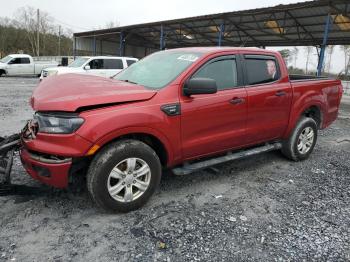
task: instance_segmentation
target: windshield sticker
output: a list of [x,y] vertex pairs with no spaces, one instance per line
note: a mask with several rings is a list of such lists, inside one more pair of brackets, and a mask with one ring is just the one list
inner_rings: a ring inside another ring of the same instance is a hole
[[197,60],[198,58],[198,56],[191,54],[185,54],[180,56],[176,59],[183,60],[193,62]]

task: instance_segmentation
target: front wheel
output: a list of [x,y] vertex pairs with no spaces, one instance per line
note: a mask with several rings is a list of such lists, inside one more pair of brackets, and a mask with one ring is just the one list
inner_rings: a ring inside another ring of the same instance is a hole
[[281,150],[284,155],[291,160],[298,161],[306,159],[309,157],[313,150],[317,140],[317,125],[314,119],[306,117],[302,117],[296,125],[290,136],[287,140],[283,142],[282,150]]
[[96,204],[106,210],[110,211],[127,212],[138,208],[145,204],[154,192],[159,184],[161,176],[161,166],[159,158],[153,149],[143,142],[135,140],[121,140],[107,146],[98,153],[92,162],[88,171],[87,178],[87,184],[89,192]]

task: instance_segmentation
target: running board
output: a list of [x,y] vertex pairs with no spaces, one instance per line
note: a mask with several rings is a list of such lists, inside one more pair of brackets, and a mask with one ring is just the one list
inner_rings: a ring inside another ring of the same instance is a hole
[[183,166],[172,169],[173,173],[176,175],[186,175],[199,170],[204,169],[211,166],[246,157],[258,154],[265,152],[281,149],[283,144],[279,143],[274,143],[272,144],[267,144],[263,146],[257,147],[250,149],[244,150],[237,152],[234,153],[230,152],[223,156],[202,161],[191,164],[184,164]]

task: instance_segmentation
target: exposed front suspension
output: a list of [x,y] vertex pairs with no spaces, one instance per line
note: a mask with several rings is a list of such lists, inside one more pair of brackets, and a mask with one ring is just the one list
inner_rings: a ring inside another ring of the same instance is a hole
[[0,136],[0,194],[8,190],[11,184],[11,172],[13,163],[14,153],[20,149],[20,134],[15,134],[4,138]]

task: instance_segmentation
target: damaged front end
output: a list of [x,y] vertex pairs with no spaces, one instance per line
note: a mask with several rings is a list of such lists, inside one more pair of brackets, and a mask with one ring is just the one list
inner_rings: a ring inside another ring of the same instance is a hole
[[11,174],[13,162],[14,157],[15,153],[19,151],[21,147],[21,137],[31,138],[35,138],[37,131],[37,123],[33,120],[29,120],[21,132],[7,137],[0,137],[0,195],[5,194],[10,190],[12,190],[11,179]]

